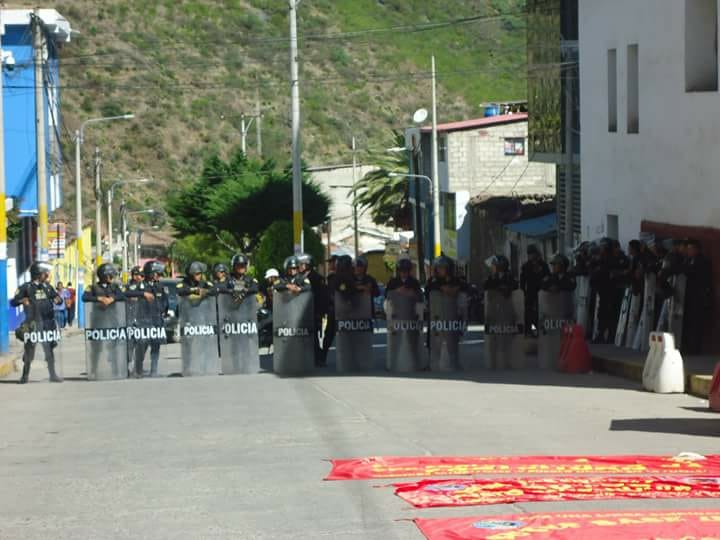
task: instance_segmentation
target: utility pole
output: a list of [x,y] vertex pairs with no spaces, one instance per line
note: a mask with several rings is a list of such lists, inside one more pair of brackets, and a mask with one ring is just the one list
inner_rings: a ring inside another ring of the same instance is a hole
[[127,282],[128,274],[128,266],[127,231],[127,210],[124,197],[121,201],[120,211],[121,221],[122,251],[122,265],[123,281]]
[[101,185],[101,166],[102,166],[99,147],[95,146],[95,195],[96,217],[96,229],[95,233],[96,253],[95,261],[96,265],[96,271],[102,262],[102,208]]
[[292,162],[293,184],[293,226],[294,252],[298,254],[304,251],[303,224],[302,183],[301,161],[300,112],[299,71],[298,59],[297,12],[298,0],[289,0],[290,36],[290,61],[292,128]]
[[440,188],[438,158],[437,108],[436,91],[436,75],[435,58],[433,54],[431,60],[432,82],[432,150],[431,154],[432,166],[433,190],[434,245],[434,258],[440,257],[442,251],[441,244],[440,211]]
[[[76,130],[75,135],[76,146],[75,149],[75,167],[76,183],[75,187],[76,203],[76,257],[75,280],[75,287],[79,298],[82,293],[84,280],[83,253],[82,207],[81,170],[81,158],[82,130]],[[78,323],[78,327],[82,327],[85,321],[81,320],[83,313],[81,306],[82,302],[78,300],[75,302],[76,316]]]
[[573,128],[574,124],[573,97],[572,70],[568,67],[565,72],[565,150],[566,154],[564,195],[565,201],[564,235],[561,235],[561,252],[566,253],[573,247],[573,191],[572,187],[574,172]]
[[38,259],[44,261],[49,260],[48,245],[48,215],[46,190],[47,190],[46,146],[45,135],[46,124],[45,119],[44,81],[43,74],[43,40],[41,22],[39,15],[39,8],[35,8],[32,20],[32,26],[34,57],[35,93],[36,131],[37,177],[38,227]]
[[356,156],[357,152],[356,143],[356,139],[353,135],[352,140],[352,166],[353,188],[353,201],[352,208],[353,206],[354,239],[355,255],[356,261],[359,254],[359,242],[358,219],[357,205],[355,201],[356,195],[355,189],[357,178],[356,171],[357,163]]
[[262,158],[263,153],[262,148],[262,116],[260,99],[259,94],[259,87],[256,87],[255,96],[255,111],[256,119],[255,117],[256,127],[256,137],[257,153],[259,158]]
[[113,249],[113,241],[112,218],[112,185],[107,191],[107,209],[108,231],[109,260],[110,264],[114,264]]
[[9,352],[9,334],[8,311],[6,307],[8,299],[7,280],[7,225],[6,212],[5,179],[4,144],[3,84],[4,72],[4,59],[2,49],[2,38],[4,31],[4,26],[2,20],[2,13],[3,3],[0,7],[0,300],[3,304],[0,308],[0,355]]
[[244,113],[241,117],[241,148],[244,155],[247,156],[247,145],[246,147],[247,132]]

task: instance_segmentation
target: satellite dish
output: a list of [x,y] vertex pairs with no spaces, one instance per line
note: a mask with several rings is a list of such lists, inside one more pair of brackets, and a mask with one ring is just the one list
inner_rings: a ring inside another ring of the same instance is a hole
[[428,112],[425,108],[421,108],[414,113],[413,118],[414,123],[419,124],[423,123],[428,117]]

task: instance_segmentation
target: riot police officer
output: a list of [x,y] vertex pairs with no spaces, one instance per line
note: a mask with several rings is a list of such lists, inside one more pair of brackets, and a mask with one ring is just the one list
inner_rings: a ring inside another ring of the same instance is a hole
[[[164,328],[164,317],[168,309],[168,291],[160,283],[160,279],[165,269],[164,265],[158,261],[147,261],[143,268],[144,280],[136,285],[129,287],[125,294],[129,298],[137,298],[137,315],[136,326],[140,328]],[[165,341],[161,338],[150,338],[136,341],[134,348],[135,358],[135,378],[143,378],[143,364],[146,351],[150,347],[151,368],[150,375],[155,378],[158,374],[158,367],[160,351],[160,345]]]
[[143,274],[142,269],[138,266],[136,266],[131,269],[131,273],[130,284],[138,284],[142,282],[143,280]]
[[412,269],[412,262],[408,259],[405,258],[398,261],[397,270],[397,276],[390,279],[386,287],[385,296],[387,297],[388,293],[394,290],[402,290],[409,293],[418,294],[422,293],[420,282],[416,278],[411,275]]
[[[30,268],[31,281],[21,286],[16,292],[10,303],[13,307],[23,306],[25,314],[25,321],[18,330],[24,334],[40,331],[45,332],[59,332],[54,316],[54,304],[58,304],[63,301],[48,281],[52,266],[44,262],[34,262]],[[50,382],[62,382],[62,378],[57,375],[55,367],[55,359],[53,350],[58,342],[42,339],[41,344],[44,352],[49,374]],[[36,346],[33,340],[23,337],[24,342],[23,365],[23,372],[18,384],[25,384],[28,380],[31,364],[34,358]]]
[[494,256],[490,259],[491,273],[484,283],[483,289],[486,291],[492,290],[501,292],[504,296],[509,297],[513,291],[517,290],[519,285],[516,279],[512,275],[509,270],[510,263],[506,256],[498,254]]
[[524,292],[525,315],[525,327],[526,335],[531,335],[533,327],[537,330],[538,322],[538,293],[544,279],[550,272],[547,264],[543,261],[539,249],[534,245],[530,245],[527,249],[528,261],[522,265],[520,275],[520,289]]
[[324,278],[316,271],[313,257],[309,254],[304,253],[298,256],[299,271],[310,283],[313,294],[314,322],[315,326],[314,344],[315,360],[316,367],[326,367],[326,362],[323,354],[322,343],[322,329],[323,319],[327,313],[328,309],[328,297],[327,286]]
[[713,305],[712,282],[712,268],[710,259],[704,255],[699,241],[695,239],[688,239],[687,244],[687,256],[685,260],[683,271],[687,278],[686,283],[682,341],[682,353],[697,354],[701,352],[705,330],[708,326]]
[[304,275],[299,272],[299,261],[297,256],[290,256],[285,259],[283,266],[284,274],[273,286],[275,291],[288,291],[294,294],[298,294],[313,291],[310,282]]
[[104,263],[99,266],[96,273],[99,281],[88,289],[84,291],[82,299],[85,302],[96,302],[101,303],[107,307],[116,301],[124,301],[126,297],[122,288],[113,281],[118,276],[118,270],[111,263]]
[[201,297],[217,295],[217,291],[211,282],[204,279],[204,274],[207,270],[207,266],[203,263],[197,261],[193,261],[187,266],[185,276],[182,282],[177,285],[177,294],[182,297],[187,296],[197,296]]
[[226,265],[222,263],[216,263],[213,267],[213,278],[216,288],[220,288],[227,283],[228,279],[228,269]]
[[576,287],[576,282],[574,276],[569,272],[570,260],[564,255],[560,254],[556,254],[551,260],[552,271],[550,275],[545,277],[542,282],[541,287],[543,291],[553,292],[574,291]]
[[231,260],[231,272],[230,276],[223,286],[218,287],[219,294],[232,294],[236,301],[240,303],[247,297],[259,293],[259,284],[255,279],[247,275],[249,260],[247,256],[243,254],[235,254]]
[[371,304],[374,298],[380,296],[380,291],[377,280],[374,277],[367,273],[368,267],[368,261],[366,257],[362,256],[357,256],[355,263],[355,290],[362,292],[369,293]]
[[[338,289],[339,285],[338,268],[338,262],[341,257],[334,253],[328,260],[327,293],[327,317],[322,344],[322,353],[323,363],[326,363],[329,350],[333,343],[336,331],[335,306],[335,293]],[[340,264],[346,268],[345,274],[351,273],[352,261],[349,257],[343,255],[343,262]],[[350,278],[346,275],[348,283]]]

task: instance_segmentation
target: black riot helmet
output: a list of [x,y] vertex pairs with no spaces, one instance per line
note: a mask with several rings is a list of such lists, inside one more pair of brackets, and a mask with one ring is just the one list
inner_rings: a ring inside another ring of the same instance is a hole
[[213,267],[213,272],[214,274],[223,273],[228,273],[228,269],[226,265],[222,263],[216,263]]
[[235,266],[240,265],[248,266],[249,265],[249,261],[248,257],[244,254],[236,254],[232,257],[231,262],[231,267],[234,271]]
[[508,259],[505,255],[497,254],[491,258],[491,265],[495,268],[497,272],[506,272],[509,270],[510,264]]
[[39,277],[43,274],[51,274],[53,267],[49,263],[45,262],[36,261],[31,265],[30,270],[31,279],[35,279]]
[[193,261],[187,266],[186,271],[186,276],[191,277],[199,273],[203,274],[207,271],[207,267],[204,263],[197,261]]
[[530,256],[535,256],[539,257],[540,256],[540,252],[537,246],[533,244],[532,244],[527,247],[527,254],[530,258]]
[[164,265],[158,261],[147,261],[143,267],[143,272],[146,279],[150,279],[154,277],[155,274],[163,274],[165,269]]
[[142,275],[142,269],[138,266],[134,266],[131,270],[131,276]]
[[568,270],[569,264],[569,259],[564,255],[559,253],[554,255],[550,262],[553,267],[559,266],[563,269],[560,271],[564,272]]
[[435,274],[442,268],[446,269],[447,275],[451,275],[453,273],[454,265],[452,259],[444,255],[441,255],[433,260],[432,267]]
[[105,282],[115,278],[118,274],[117,268],[113,265],[109,263],[104,263],[99,266],[96,273],[98,278],[100,282]]
[[286,258],[283,264],[283,268],[285,273],[287,274],[289,270],[293,269],[297,270],[299,266],[299,261],[297,256],[292,255]]
[[398,261],[397,268],[398,272],[408,272],[408,273],[412,271],[412,263],[410,259],[404,258],[405,259],[401,259]]
[[339,274],[345,274],[352,273],[353,269],[353,263],[351,255],[339,255],[336,261],[336,272]]
[[298,262],[300,265],[304,265],[308,267],[309,268],[314,268],[315,264],[313,256],[309,254],[305,253],[303,253],[296,258],[298,258]]

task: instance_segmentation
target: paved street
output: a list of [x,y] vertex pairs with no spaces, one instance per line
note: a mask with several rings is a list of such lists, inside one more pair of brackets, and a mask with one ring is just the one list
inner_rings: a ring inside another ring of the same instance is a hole
[[[193,378],[170,377],[102,383],[82,382],[82,343],[77,335],[66,342],[65,375],[70,379],[60,386],[37,381],[30,385],[0,384],[0,486],[0,539],[79,538],[418,539],[422,537],[407,519],[568,509],[713,508],[717,501],[611,501],[414,510],[386,489],[373,487],[384,481],[323,482],[329,467],[326,458],[372,455],[452,455],[567,454],[717,452],[720,419],[699,409],[706,405],[698,399],[682,395],[662,396],[640,392],[635,384],[605,375],[570,376],[532,371],[443,376],[427,373],[409,377],[379,373],[369,376],[337,376],[327,369],[307,378],[281,379],[271,374]],[[179,346],[173,345],[164,352],[163,373],[179,371]],[[465,349],[468,355],[481,355],[480,334],[474,334]],[[41,361],[33,371],[36,378],[47,377]],[[380,335],[375,350],[379,361],[384,353]]]

